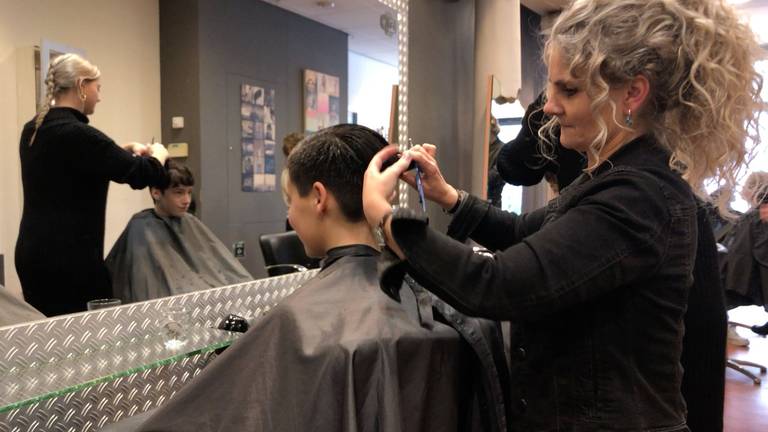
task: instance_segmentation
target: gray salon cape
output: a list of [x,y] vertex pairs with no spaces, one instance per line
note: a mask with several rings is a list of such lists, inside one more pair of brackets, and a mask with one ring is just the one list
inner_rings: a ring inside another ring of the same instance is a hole
[[759,305],[768,310],[768,223],[761,221],[758,209],[753,209],[741,217],[732,232],[732,237],[725,241],[728,251],[722,267],[724,286],[731,306],[744,305]]
[[[483,380],[477,374],[479,362],[470,345],[450,326],[437,321],[428,302],[431,296],[423,290],[418,296],[404,284],[396,301],[379,288],[375,251],[365,246],[348,246],[341,256],[326,258],[322,271],[255,323],[246,333],[164,405],[153,411],[108,427],[106,431],[278,431],[282,432],[317,431],[445,431],[502,430],[504,422],[488,425],[489,401],[477,396]],[[482,334],[470,319],[462,324],[479,338]]]
[[243,266],[205,225],[193,215],[185,213],[181,218],[159,216],[150,208],[134,215],[106,258],[106,264],[112,280],[113,295],[125,303],[141,301],[249,281],[254,279]]
[[0,327],[23,323],[31,321],[46,319],[46,316],[29,304],[10,293],[7,289],[0,285]]

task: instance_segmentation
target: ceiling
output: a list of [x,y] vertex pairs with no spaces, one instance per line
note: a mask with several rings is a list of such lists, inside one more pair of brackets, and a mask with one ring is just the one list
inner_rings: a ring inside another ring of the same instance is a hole
[[[396,34],[390,37],[385,34],[380,25],[380,16],[388,11],[392,17],[396,17],[393,11],[376,0],[335,0],[331,1],[305,0],[268,0],[266,2],[342,31],[349,35],[349,50],[397,67],[397,41]],[[318,3],[333,3],[335,7],[321,7]]]
[[571,1],[569,0],[521,0],[520,3],[528,8],[532,10],[540,15],[545,15],[549,13],[559,11]]
[[[560,10],[568,4],[571,0],[521,0],[521,4],[542,15]],[[734,4],[738,9],[747,10],[762,8],[768,8],[768,0],[726,0],[726,1]]]
[[[380,25],[380,16],[388,11],[395,16],[391,10],[376,0],[265,0],[276,6],[345,32],[349,35],[349,50],[397,67],[397,36],[387,37]],[[768,0],[748,0],[736,6],[743,15],[753,23],[753,27],[763,43],[768,42],[768,26],[761,23],[768,23]],[[568,4],[571,0],[520,0],[521,4],[541,15],[558,11]],[[321,3],[333,3],[335,7],[320,7]]]

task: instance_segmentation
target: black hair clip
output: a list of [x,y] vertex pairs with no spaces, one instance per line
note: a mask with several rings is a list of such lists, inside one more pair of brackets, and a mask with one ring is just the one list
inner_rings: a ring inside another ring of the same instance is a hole
[[232,314],[230,314],[223,320],[222,320],[217,329],[236,332],[241,332],[243,333],[247,331],[249,327],[248,323],[246,319],[240,316]]
[[[240,316],[232,314],[229,315],[221,321],[217,328],[222,330],[236,332],[244,333],[249,329],[249,325],[246,319]],[[227,347],[223,347],[216,350],[215,352],[220,355]]]

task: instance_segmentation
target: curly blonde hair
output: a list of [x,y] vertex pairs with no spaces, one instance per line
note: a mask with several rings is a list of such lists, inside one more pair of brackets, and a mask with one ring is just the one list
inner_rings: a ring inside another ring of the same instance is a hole
[[750,174],[747,178],[742,189],[742,196],[750,205],[753,208],[757,207],[768,200],[768,172],[762,171],[758,171]]
[[35,129],[29,144],[31,146],[35,139],[37,131],[51,107],[55,105],[55,99],[64,92],[76,87],[82,82],[92,81],[100,77],[100,72],[98,68],[77,54],[68,53],[55,57],[50,63],[45,80],[46,90],[45,101],[36,116],[35,121]]
[[[617,107],[608,96],[610,88],[628,83],[638,75],[646,76],[651,87],[647,102],[638,114],[649,127],[648,133],[671,152],[670,166],[680,172],[698,195],[705,199],[704,181],[713,181],[724,191],[718,198],[718,206],[725,211],[743,164],[751,159],[754,149],[759,143],[758,121],[763,102],[760,95],[762,80],[754,65],[761,50],[749,26],[740,22],[734,10],[721,0],[576,0],[558,17],[549,34],[544,51],[545,63],[553,49],[557,49],[573,76],[583,80],[600,132],[589,148],[593,157],[599,155],[607,139],[607,127],[597,113],[608,104],[615,116]],[[544,154],[552,154],[552,138],[557,136],[557,118],[552,118],[539,130]],[[596,162],[586,170],[593,170],[600,161]]]

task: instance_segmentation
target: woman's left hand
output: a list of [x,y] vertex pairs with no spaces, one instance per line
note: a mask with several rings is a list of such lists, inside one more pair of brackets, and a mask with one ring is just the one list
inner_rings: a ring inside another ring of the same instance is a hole
[[140,156],[145,156],[148,152],[148,146],[144,144],[137,142],[129,142],[122,145],[121,147],[127,151],[132,153],[133,155]]
[[[458,199],[458,191],[452,186],[446,182],[440,170],[436,158],[437,148],[434,144],[425,144],[413,146],[409,151],[412,158],[420,168],[421,172],[421,181],[425,199],[435,202],[445,210],[453,208]],[[403,174],[401,178],[415,189],[417,189],[416,180],[416,171],[410,171]]]
[[132,149],[134,154],[138,156],[142,156],[147,155],[149,151],[149,147],[147,145],[140,143],[134,143],[133,149]]
[[381,170],[384,162],[398,152],[397,146],[390,145],[377,153],[372,159],[364,175],[363,193],[362,195],[364,212],[369,225],[373,227],[378,226],[387,214],[392,213],[390,199],[395,195],[398,180],[408,167],[412,158],[410,152],[405,152],[399,160],[383,171]]

